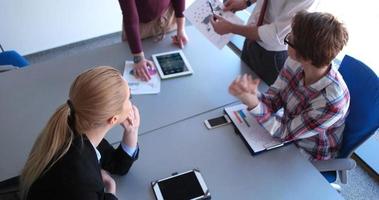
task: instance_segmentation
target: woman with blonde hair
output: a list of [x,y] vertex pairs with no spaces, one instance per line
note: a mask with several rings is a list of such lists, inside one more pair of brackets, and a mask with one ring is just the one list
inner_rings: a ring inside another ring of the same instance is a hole
[[[96,67],[79,75],[71,86],[67,102],[60,106],[52,116],[37,139],[31,151],[20,178],[20,185],[21,197],[28,200],[39,199],[68,199],[72,200],[99,199],[116,199],[116,183],[108,173],[122,175],[128,172],[132,164],[138,158],[138,148],[137,144],[140,119],[138,109],[129,101],[130,93],[127,83],[116,69],[109,67]],[[123,138],[118,148],[114,149],[104,138],[108,131],[119,123],[124,129]]]

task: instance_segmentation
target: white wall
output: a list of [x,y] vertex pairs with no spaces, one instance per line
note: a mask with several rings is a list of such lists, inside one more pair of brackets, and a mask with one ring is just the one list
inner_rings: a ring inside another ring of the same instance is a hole
[[103,35],[116,32],[121,30],[121,24],[122,16],[118,0],[0,0],[0,42],[5,49],[14,49],[24,55],[60,46]]
[[354,0],[322,0],[319,7],[319,11],[329,12],[336,16],[344,23],[348,30],[349,34],[349,40],[347,45],[344,50],[345,53],[354,57],[355,58],[360,60],[366,64],[379,75],[379,66],[377,49],[379,46],[379,40],[377,39],[379,35],[379,11],[379,5],[378,1],[366,0],[362,0],[358,1]]
[[[118,0],[0,0],[0,43],[6,49],[15,49],[24,55],[72,43],[115,32],[120,31],[122,18]],[[345,22],[349,31],[350,39],[345,52],[361,60],[367,64],[379,74],[379,68],[376,49],[379,45],[379,41],[377,38],[379,31],[377,24],[379,17],[378,11],[379,5],[376,1],[365,0],[359,4],[352,0],[322,0],[318,10],[330,12],[337,16]],[[195,0],[187,0],[186,5],[188,6]]]

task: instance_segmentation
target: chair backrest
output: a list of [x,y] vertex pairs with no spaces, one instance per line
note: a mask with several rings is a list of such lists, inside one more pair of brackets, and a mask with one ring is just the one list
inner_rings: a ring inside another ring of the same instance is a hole
[[19,195],[19,176],[16,176],[0,182],[0,199],[3,200],[20,200]]
[[367,66],[363,63],[355,59],[350,56],[346,55],[342,61],[339,70],[346,83],[350,93],[350,110],[345,122],[345,128],[343,134],[343,139],[341,148],[338,157],[343,158],[350,157],[354,150],[372,135],[374,134],[379,127],[379,77]]
[[0,65],[11,65],[16,66],[22,68],[20,67],[24,67],[30,64],[29,63],[23,56],[22,56],[15,51],[3,51],[5,52],[0,52]]

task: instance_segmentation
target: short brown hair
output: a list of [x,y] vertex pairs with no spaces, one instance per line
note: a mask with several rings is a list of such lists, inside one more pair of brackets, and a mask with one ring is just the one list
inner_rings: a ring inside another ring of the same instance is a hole
[[310,60],[314,66],[319,67],[329,65],[331,62],[343,48],[346,44],[348,40],[348,33],[343,24],[336,19],[333,15],[328,13],[314,12],[310,13],[303,10],[295,15],[292,22],[292,41],[296,51],[297,55],[306,60]]

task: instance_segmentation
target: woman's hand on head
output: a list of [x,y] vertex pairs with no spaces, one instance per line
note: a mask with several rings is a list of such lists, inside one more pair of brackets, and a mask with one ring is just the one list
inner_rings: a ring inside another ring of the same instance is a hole
[[135,147],[137,146],[138,138],[138,131],[140,124],[140,116],[138,108],[134,105],[133,104],[132,108],[125,121],[121,123],[121,124],[124,129],[123,142],[130,147]]
[[135,130],[139,128],[140,124],[140,116],[138,108],[134,105],[132,105],[132,108],[125,121],[121,123],[126,132],[131,133],[135,131]]

